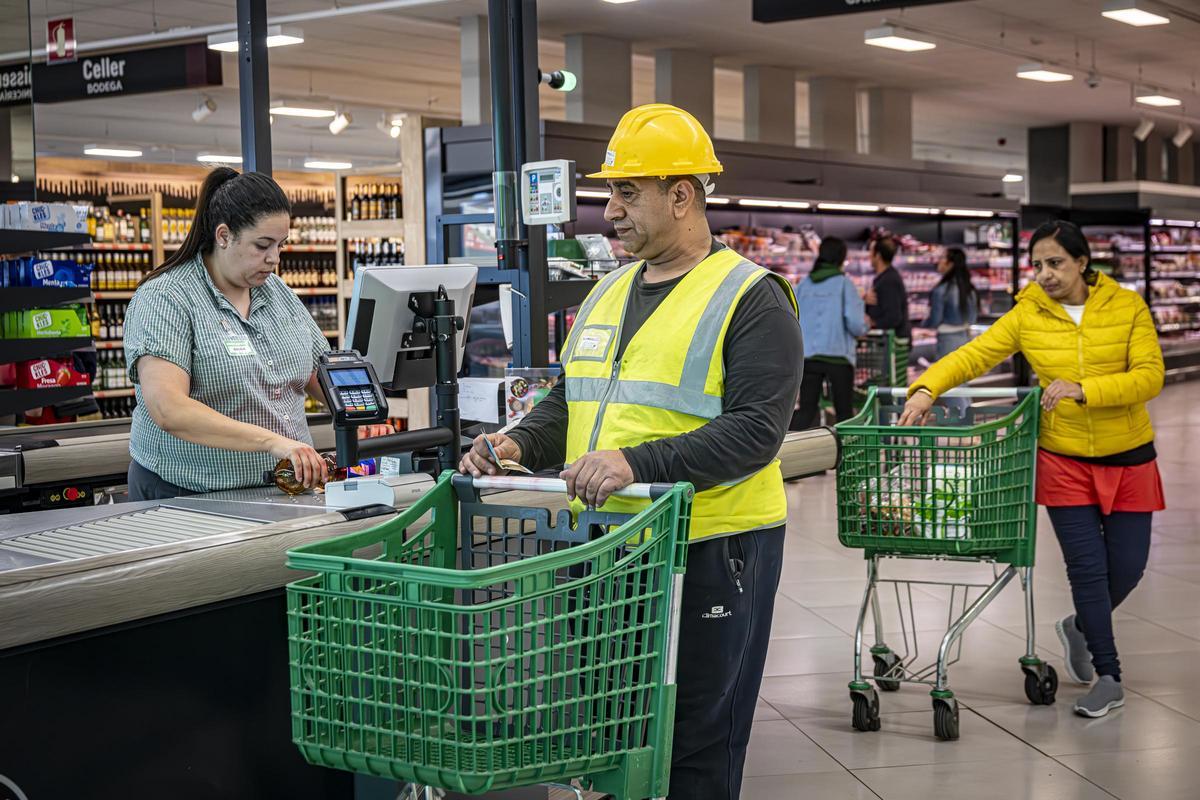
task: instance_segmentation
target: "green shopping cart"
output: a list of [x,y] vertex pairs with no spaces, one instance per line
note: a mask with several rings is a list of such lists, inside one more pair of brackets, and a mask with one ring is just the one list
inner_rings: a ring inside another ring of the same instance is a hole
[[857,340],[855,377],[854,384],[865,404],[866,391],[870,386],[901,387],[908,385],[907,370],[911,340],[897,337],[894,331],[873,330]]
[[477,478],[447,472],[416,504],[382,525],[289,550],[287,566],[316,573],[287,586],[293,739],[309,763],[406,782],[405,797],[433,797],[435,788],[473,794],[535,784],[564,784],[573,780],[622,800],[667,796],[674,716],[676,643],[692,494],[690,485],[635,484],[618,494],[651,501],[636,516],[584,511],[573,525],[570,512],[504,504],[481,489],[565,492],[564,481],[532,478]]
[[[1014,577],[1018,577],[1025,595],[1026,653],[1019,659],[1030,703],[1053,704],[1058,683],[1054,668],[1036,656],[1032,583],[1036,541],[1036,510],[1034,496],[1040,389],[959,389],[947,394],[976,400],[1009,401],[1002,405],[974,405],[950,427],[946,407],[934,405],[934,424],[922,427],[895,428],[907,390],[871,387],[863,410],[854,418],[836,426],[843,451],[837,477],[838,537],[843,546],[862,549],[867,563],[867,585],[859,611],[855,633],[854,674],[849,686],[853,706],[852,725],[860,731],[880,730],[879,691],[895,691],[905,682],[932,686],[935,736],[948,740],[959,738],[959,706],[948,684],[947,669],[961,657],[963,633]],[[947,626],[934,662],[920,666],[912,585],[950,587]],[[882,559],[924,559],[933,562],[980,562],[993,564],[993,581],[985,583],[880,578]],[[894,588],[903,642],[902,652],[895,652],[885,641],[878,595],[881,583]],[[862,663],[864,624],[871,611],[875,639],[871,650],[875,688],[863,678]]]

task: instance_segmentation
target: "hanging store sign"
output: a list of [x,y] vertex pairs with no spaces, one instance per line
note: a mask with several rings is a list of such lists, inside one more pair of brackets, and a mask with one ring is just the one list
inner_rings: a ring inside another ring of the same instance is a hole
[[31,71],[29,64],[0,65],[0,107],[28,102],[31,97],[36,103],[54,103],[222,85],[221,53],[209,49],[203,42],[83,57],[70,65],[34,64]]
[[76,60],[76,42],[73,17],[47,20],[47,34],[46,57],[48,64],[70,63]]
[[757,22],[765,23],[814,18],[836,15],[954,2],[959,0],[753,0],[752,19]]

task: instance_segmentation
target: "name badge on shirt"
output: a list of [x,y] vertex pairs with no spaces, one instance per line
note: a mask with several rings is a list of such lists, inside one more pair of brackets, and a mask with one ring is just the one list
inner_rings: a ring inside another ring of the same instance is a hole
[[575,349],[575,356],[584,358],[603,359],[606,355],[615,330],[610,327],[594,327],[588,326],[583,329]]
[[224,346],[230,356],[241,356],[254,355],[255,353],[247,336],[227,336],[224,340]]

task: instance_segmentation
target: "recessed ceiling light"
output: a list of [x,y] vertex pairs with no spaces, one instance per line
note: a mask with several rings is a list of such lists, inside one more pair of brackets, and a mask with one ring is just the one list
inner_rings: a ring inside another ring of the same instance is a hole
[[905,206],[886,206],[885,211],[890,214],[920,214],[929,215],[938,213],[938,209],[929,207]]
[[1003,176],[1002,181],[1005,183],[1020,183],[1024,181],[1024,176],[1018,173],[1008,173]]
[[1197,227],[1197,222],[1189,220],[1167,219],[1164,221],[1167,226],[1191,228]]
[[[267,27],[267,48],[304,43],[304,38],[302,30],[298,28],[272,25]],[[239,48],[238,33],[236,29],[207,36],[207,48],[223,52],[237,52]]]
[[329,170],[347,170],[353,167],[352,162],[342,161],[306,160],[303,167],[310,169]]
[[1032,63],[1021,66],[1016,73],[1019,78],[1047,83],[1064,82],[1073,80],[1074,76],[1068,73],[1061,72],[1047,69],[1040,63]]
[[844,203],[819,203],[817,206],[818,210],[831,211],[879,212],[880,208],[878,205],[868,204]]
[[745,198],[738,201],[739,206],[767,208],[776,208],[796,210],[804,210],[811,207],[810,203],[802,201],[794,201],[778,200],[755,198]]
[[948,216],[981,218],[990,218],[995,216],[995,212],[990,211],[967,209],[947,209],[943,212]]
[[242,156],[238,155],[206,154],[199,154],[196,160],[203,163],[220,164],[241,164],[243,160]]
[[1182,100],[1162,94],[1155,90],[1149,89],[1137,89],[1135,92],[1135,99],[1137,103],[1153,107],[1177,107],[1182,105]]
[[864,35],[864,43],[868,45],[906,52],[916,52],[930,50],[936,48],[936,43],[929,41],[915,38],[905,30],[891,26],[883,26],[883,27],[867,30]]
[[731,203],[731,199],[727,197],[714,196],[710,196],[706,198],[707,205],[728,205]]
[[1147,4],[1139,0],[1110,0],[1105,6],[1105,10],[1101,12],[1104,17],[1136,27],[1143,27],[1167,24],[1171,21],[1169,17],[1147,10]]
[[143,151],[139,149],[127,148],[117,148],[91,145],[84,148],[84,154],[93,156],[127,158],[134,158],[143,156]]
[[581,198],[600,199],[609,199],[610,193],[606,191],[587,189],[576,189],[576,196]]
[[604,2],[612,4],[623,4],[635,2],[638,0],[604,0]]
[[271,104],[270,115],[290,116],[306,118],[327,118],[336,116],[336,109],[305,106],[283,101],[276,101]]

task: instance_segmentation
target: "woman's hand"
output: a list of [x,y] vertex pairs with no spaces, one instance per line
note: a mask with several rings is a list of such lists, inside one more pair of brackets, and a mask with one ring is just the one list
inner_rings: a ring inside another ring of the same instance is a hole
[[474,477],[480,477],[485,474],[496,475],[503,471],[495,464],[485,440],[490,441],[498,458],[520,462],[521,450],[516,441],[501,432],[476,437],[471,448],[461,459],[459,469],[461,473],[469,473]]
[[390,424],[376,424],[360,426],[357,430],[357,434],[358,440],[388,435],[395,433],[394,427]]
[[1044,410],[1052,412],[1063,399],[1071,399],[1081,403],[1085,398],[1081,384],[1061,379],[1055,379],[1043,393],[1041,403]]
[[922,391],[916,391],[907,401],[897,424],[901,426],[908,426],[923,425],[929,416],[934,400],[932,396]]
[[323,485],[327,479],[326,464],[321,455],[311,445],[279,436],[272,440],[268,453],[276,459],[287,459],[292,463],[295,479],[308,489]]

